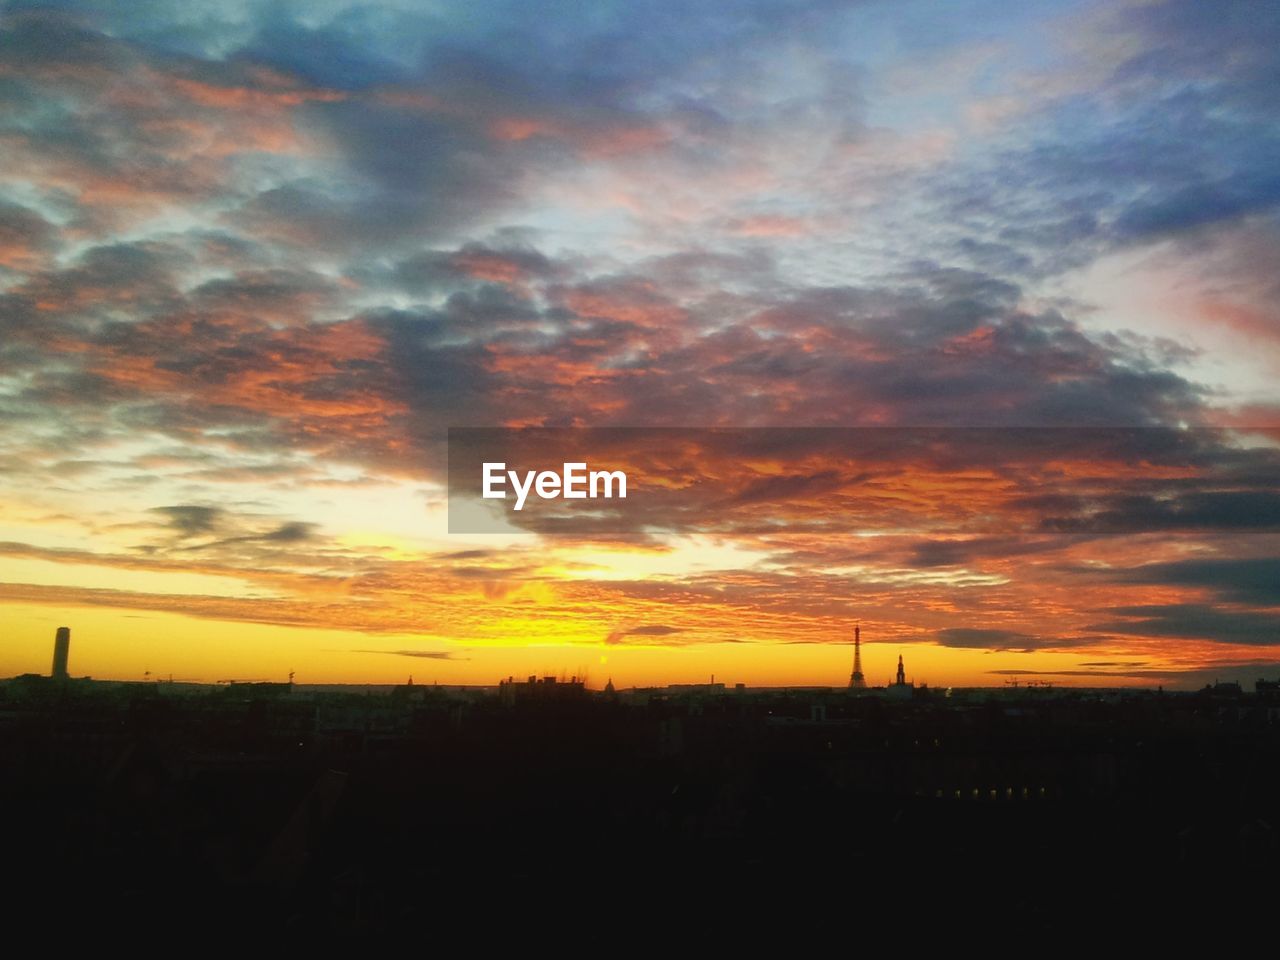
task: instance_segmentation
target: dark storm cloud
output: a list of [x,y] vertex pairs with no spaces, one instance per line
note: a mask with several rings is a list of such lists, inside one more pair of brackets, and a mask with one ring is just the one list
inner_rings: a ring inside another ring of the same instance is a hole
[[943,628],[935,634],[936,643],[948,647],[970,649],[984,649],[1002,651],[1030,651],[1040,649],[1058,649],[1086,645],[1090,642],[1087,638],[1067,638],[1042,637],[1009,630],[984,628]]
[[912,543],[905,561],[913,568],[925,568],[959,566],[979,560],[1025,556],[1060,551],[1072,546],[1072,539],[1056,537],[1033,539],[1022,537],[977,537],[944,540],[928,539]]
[[1209,558],[1150,564],[1109,574],[1113,582],[1198,587],[1213,591],[1224,602],[1280,607],[1280,555],[1243,558]]
[[[1182,188],[1154,202],[1137,202],[1125,209],[1116,220],[1114,228],[1120,239],[1150,239],[1271,210],[1280,205],[1280,177],[1267,165],[1267,170],[1246,170],[1231,178],[1215,182],[1205,182]],[[1280,145],[1280,137],[1272,148]],[[1259,167],[1265,162],[1258,158]]]
[[[1043,530],[1076,533],[1115,533],[1139,531],[1200,530],[1237,530],[1243,532],[1264,532],[1280,530],[1280,494],[1269,490],[1246,490],[1229,492],[1189,492],[1175,491],[1164,497],[1141,495],[1105,495],[1095,498],[1065,497],[1032,497],[1012,504],[1050,513],[1039,522]],[[1280,473],[1272,481],[1280,482]]]
[[1111,608],[1110,612],[1125,618],[1096,624],[1088,629],[1104,633],[1165,638],[1200,639],[1224,643],[1252,645],[1280,645],[1280,612],[1232,609],[1208,604],[1177,603],[1173,604],[1153,604]]

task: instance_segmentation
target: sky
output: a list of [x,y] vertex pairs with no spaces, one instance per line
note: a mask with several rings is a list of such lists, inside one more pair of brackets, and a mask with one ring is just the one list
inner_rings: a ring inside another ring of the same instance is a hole
[[[72,627],[71,674],[118,679],[485,683],[536,673],[586,676],[593,687],[699,682],[847,684],[854,623],[861,624],[867,681],[888,683],[901,653],[915,683],[1191,686],[1280,674],[1280,104],[1280,3],[1265,0],[1094,2],[382,2],[8,3],[0,14],[0,676],[49,671],[55,627]],[[502,533],[449,533],[445,468],[449,427],[783,428],[788,440],[749,456],[613,450],[669,495],[681,522],[576,536],[516,524]],[[854,455],[811,428],[857,428],[878,441]],[[916,429],[943,430],[936,444],[907,442]]]

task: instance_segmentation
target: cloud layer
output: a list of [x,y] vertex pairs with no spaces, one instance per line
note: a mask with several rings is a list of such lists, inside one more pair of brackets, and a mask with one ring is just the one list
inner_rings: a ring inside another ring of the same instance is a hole
[[[845,640],[850,617],[875,621],[884,639],[1031,657],[1089,646],[1149,670],[1189,668],[1279,643],[1275,374],[1280,367],[1278,113],[1280,17],[1268,3],[1126,3],[960,4],[922,18],[904,7],[866,3],[634,4],[519,4],[494,1],[456,10],[409,4],[182,4],[15,3],[0,20],[0,455],[4,553],[25,566],[2,579],[10,602],[164,609],[212,619],[430,636],[433,642],[554,642],[671,648],[743,640],[789,644]],[[683,533],[715,534],[697,552],[640,521],[605,543],[521,541],[504,552],[434,540],[423,517],[439,509],[449,426],[881,428],[898,441],[857,459],[802,434],[740,466],[710,458],[682,474],[676,451],[631,451],[639,470],[685,480],[662,509],[685,513]],[[1097,436],[1047,457],[1030,439],[960,458],[954,450],[903,443],[904,429],[1154,428],[1111,447]],[[227,596],[144,586],[184,574],[239,583]],[[867,533],[866,490],[876,490],[877,537],[837,535],[804,524],[825,519]],[[77,585],[40,573],[46,564],[115,572]],[[1143,446],[1187,427],[1194,442]]]

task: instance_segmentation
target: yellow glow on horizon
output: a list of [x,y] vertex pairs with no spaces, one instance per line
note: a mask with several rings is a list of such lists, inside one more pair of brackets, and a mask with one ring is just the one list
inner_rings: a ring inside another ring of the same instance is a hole
[[[55,628],[65,625],[72,628],[71,674],[106,679],[173,678],[211,683],[223,680],[285,680],[292,670],[298,683],[400,683],[411,674],[417,681],[488,686],[507,676],[584,675],[597,690],[610,678],[618,688],[708,682],[712,676],[729,686],[846,686],[853,654],[846,639],[830,643],[693,643],[677,646],[605,642],[606,632],[538,626],[537,621],[508,620],[494,624],[495,634],[510,631],[507,642],[456,642],[427,633],[378,634],[202,619],[174,613],[132,611],[101,607],[5,604],[6,643],[0,655],[0,676],[49,672]],[[871,687],[891,683],[899,654],[903,654],[909,680],[931,686],[1003,686],[1007,678],[1052,681],[1056,686],[1154,684],[1159,681],[1139,677],[1054,675],[1053,670],[1078,671],[1080,654],[1067,651],[1029,654],[949,648],[927,643],[863,643],[863,667]]]

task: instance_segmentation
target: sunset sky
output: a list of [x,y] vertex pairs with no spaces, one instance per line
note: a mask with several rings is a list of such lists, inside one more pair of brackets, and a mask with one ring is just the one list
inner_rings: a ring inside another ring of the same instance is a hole
[[[173,2],[9,3],[0,17],[0,676],[49,671],[55,627],[72,627],[71,674],[107,679],[296,679],[303,683],[492,683],[509,675],[586,673],[593,686],[696,682],[842,685],[849,680],[853,624],[861,622],[868,682],[888,683],[901,653],[911,679],[934,686],[1002,685],[1005,681],[1183,686],[1280,673],[1280,2],[593,2]],[[462,427],[787,427],[795,438],[741,458],[676,448],[619,453],[671,506],[635,531],[448,533],[445,435]],[[876,450],[850,452],[801,427],[875,428]],[[913,428],[944,428],[943,442],[912,442]]]

